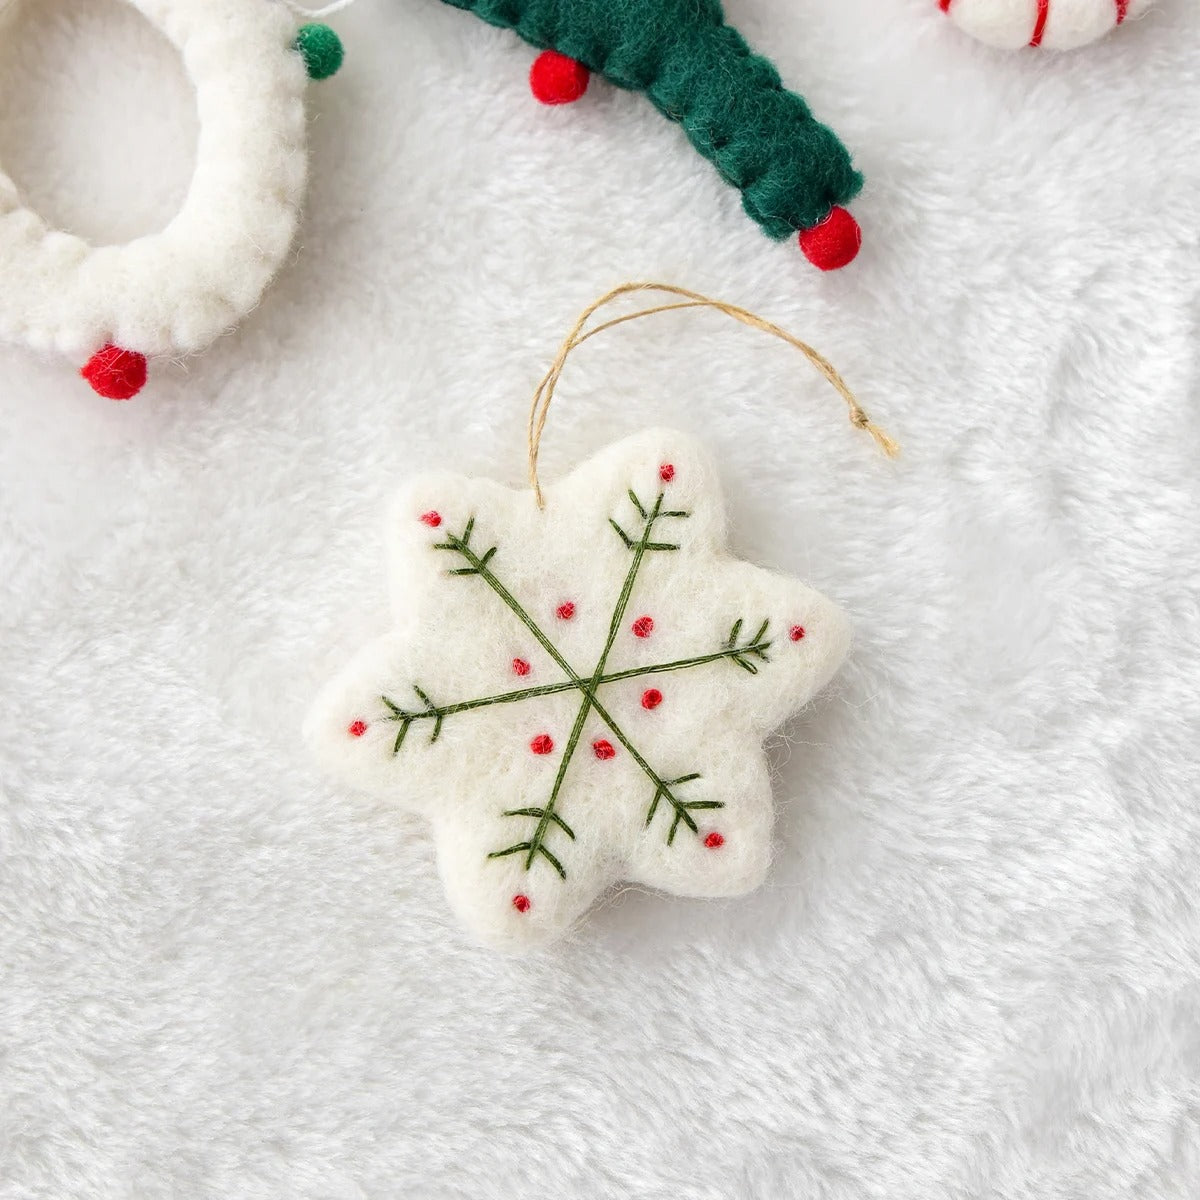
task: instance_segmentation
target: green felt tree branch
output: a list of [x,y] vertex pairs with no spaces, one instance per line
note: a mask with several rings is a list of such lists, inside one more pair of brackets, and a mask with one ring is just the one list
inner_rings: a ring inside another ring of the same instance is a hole
[[443,0],[494,25],[515,31],[530,44],[566,55],[620,87],[644,93],[662,114],[680,125],[696,150],[713,164],[724,179],[742,193],[744,209],[771,238],[782,239],[821,225],[834,209],[850,203],[863,184],[846,148],[831,130],[815,120],[803,98],[785,88],[773,63],[752,51],[740,33],[726,22],[719,0]]

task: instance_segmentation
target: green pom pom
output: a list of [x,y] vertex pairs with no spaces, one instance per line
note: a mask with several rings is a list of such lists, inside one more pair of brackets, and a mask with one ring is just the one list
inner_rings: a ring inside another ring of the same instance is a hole
[[337,34],[328,25],[312,23],[300,27],[294,45],[304,59],[308,75],[315,80],[324,80],[335,74],[341,66],[344,58],[343,46]]

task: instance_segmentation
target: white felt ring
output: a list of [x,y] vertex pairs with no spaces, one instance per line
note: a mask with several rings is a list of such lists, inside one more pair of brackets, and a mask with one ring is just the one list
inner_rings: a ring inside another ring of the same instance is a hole
[[307,174],[303,96],[307,77],[303,58],[294,48],[296,26],[292,14],[276,0],[127,0],[177,47],[195,89],[200,131],[194,174],[181,210],[163,231],[122,245],[94,247],[79,237],[51,229],[39,215],[22,204],[15,184],[0,170],[0,337],[40,350],[54,350],[83,359],[110,343],[145,357],[199,351],[252,310],[285,257],[295,232]]

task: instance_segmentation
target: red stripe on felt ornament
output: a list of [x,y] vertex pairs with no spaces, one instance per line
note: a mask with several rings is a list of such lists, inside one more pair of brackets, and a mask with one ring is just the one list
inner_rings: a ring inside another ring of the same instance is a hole
[[1041,45],[1049,13],[1049,0],[1038,0],[1038,6],[1035,26],[1029,43],[1031,47],[1037,47]]

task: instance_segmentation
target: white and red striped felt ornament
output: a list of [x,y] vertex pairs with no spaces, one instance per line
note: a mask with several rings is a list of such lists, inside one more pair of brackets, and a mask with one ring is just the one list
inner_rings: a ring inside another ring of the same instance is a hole
[[1155,0],[938,0],[939,5],[963,31],[982,41],[1001,48],[1037,47],[1061,50],[1073,49],[1094,41],[1125,21],[1143,15]]

